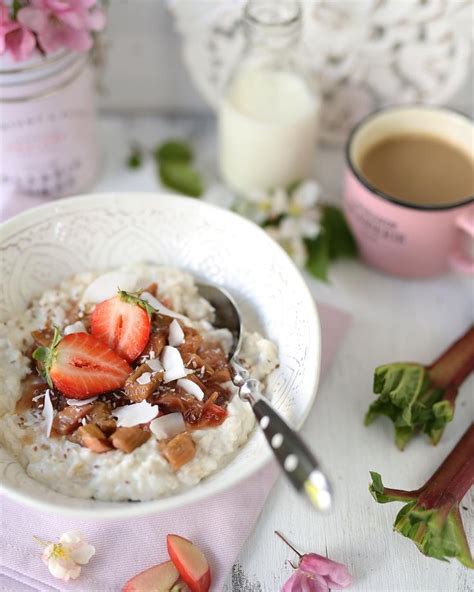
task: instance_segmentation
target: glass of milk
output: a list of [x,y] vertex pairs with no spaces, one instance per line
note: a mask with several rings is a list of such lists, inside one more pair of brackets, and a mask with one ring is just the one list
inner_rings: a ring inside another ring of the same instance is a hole
[[219,107],[219,162],[221,175],[230,188],[243,195],[256,191],[288,186],[311,175],[314,162],[314,154],[320,101],[311,77],[305,70],[298,56],[298,48],[301,35],[302,14],[300,3],[295,0],[250,0],[244,10],[243,23],[247,41],[245,49],[230,78]]

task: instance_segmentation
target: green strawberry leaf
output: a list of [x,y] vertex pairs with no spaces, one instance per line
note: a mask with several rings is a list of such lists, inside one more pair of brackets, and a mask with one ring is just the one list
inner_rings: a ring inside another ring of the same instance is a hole
[[118,289],[118,294],[121,300],[130,304],[137,305],[144,309],[150,317],[155,312],[156,312],[154,308],[146,301],[140,298],[140,295],[137,293],[130,293],[120,289]]
[[57,346],[58,346],[62,338],[59,328],[55,326],[52,340],[49,347],[39,347],[35,349],[32,355],[33,359],[40,362],[42,366],[40,372],[50,388],[53,388],[53,383],[50,375],[50,371],[55,359]]

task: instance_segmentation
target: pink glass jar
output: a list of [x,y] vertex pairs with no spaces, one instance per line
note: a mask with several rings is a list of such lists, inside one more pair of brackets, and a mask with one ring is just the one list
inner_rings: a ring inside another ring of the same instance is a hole
[[[43,198],[54,198],[76,194],[88,189],[97,177],[100,158],[97,136],[97,121],[95,103],[94,77],[88,54],[72,54],[67,52],[44,58],[40,57],[23,64],[0,65],[0,199],[3,212],[14,212],[25,207],[41,203]],[[22,204],[21,208],[15,206]]]

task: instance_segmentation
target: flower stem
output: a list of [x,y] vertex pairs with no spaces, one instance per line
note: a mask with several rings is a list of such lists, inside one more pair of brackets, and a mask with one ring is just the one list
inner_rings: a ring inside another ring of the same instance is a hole
[[34,535],[32,536],[33,540],[44,547],[48,546],[50,543],[45,541]]
[[274,531],[277,536],[288,546],[301,558],[302,556],[302,554],[292,546],[284,536],[278,531]]

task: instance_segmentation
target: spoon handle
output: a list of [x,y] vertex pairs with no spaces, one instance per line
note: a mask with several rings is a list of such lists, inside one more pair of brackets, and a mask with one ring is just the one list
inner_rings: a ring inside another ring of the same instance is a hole
[[313,505],[320,511],[324,511],[330,509],[332,498],[331,490],[328,480],[322,471],[319,463],[311,451],[299,435],[289,427],[285,421],[274,409],[267,400],[260,395],[260,386],[258,381],[250,379],[245,381],[240,388],[240,396],[250,403],[260,426],[270,446],[284,473],[299,493],[304,493]]

